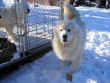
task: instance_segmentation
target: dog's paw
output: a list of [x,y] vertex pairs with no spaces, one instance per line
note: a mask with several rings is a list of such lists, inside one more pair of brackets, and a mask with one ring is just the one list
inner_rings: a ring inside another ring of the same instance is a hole
[[66,74],[67,80],[72,81],[72,75],[68,74]]

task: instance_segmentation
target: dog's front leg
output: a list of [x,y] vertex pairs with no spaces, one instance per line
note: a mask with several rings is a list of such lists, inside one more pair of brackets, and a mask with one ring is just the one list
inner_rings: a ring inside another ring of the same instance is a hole
[[73,74],[77,71],[80,66],[81,58],[83,56],[79,56],[78,58],[73,61],[72,62],[70,68],[70,70],[67,74],[67,80],[68,80],[72,81],[72,77],[73,79],[72,74]]

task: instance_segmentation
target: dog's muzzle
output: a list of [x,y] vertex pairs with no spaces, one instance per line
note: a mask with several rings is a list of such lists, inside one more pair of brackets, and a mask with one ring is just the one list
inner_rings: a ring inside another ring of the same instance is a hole
[[63,42],[67,42],[67,35],[63,35]]

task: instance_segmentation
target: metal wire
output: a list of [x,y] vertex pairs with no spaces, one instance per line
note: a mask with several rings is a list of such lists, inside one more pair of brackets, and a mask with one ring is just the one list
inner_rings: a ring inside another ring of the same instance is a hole
[[[17,3],[18,5],[16,5],[16,11],[17,17],[15,18],[18,18],[18,22],[12,23],[14,24],[8,24],[6,25],[7,27],[17,23],[17,29],[16,29],[18,33],[15,34],[20,38],[18,39],[20,39],[18,43],[18,47],[21,54],[22,52],[24,57],[25,55],[25,51],[28,51],[34,48],[36,48],[36,49],[43,45],[47,44],[47,43],[51,42],[53,35],[53,31],[54,27],[59,19],[60,15],[62,15],[60,11],[61,11],[61,8],[59,7],[54,6],[50,6],[44,5],[37,3],[38,7],[34,6],[36,4],[35,0],[32,1],[34,2],[30,4],[30,12],[27,17],[25,14],[25,6],[23,6],[24,8],[23,13],[24,11],[23,20],[21,20],[20,11],[20,4],[19,6],[20,2],[22,1],[28,3],[27,0],[15,0],[14,3],[15,4]],[[25,27],[25,30],[24,35],[22,30],[21,27],[21,23],[22,21]],[[0,32],[1,34],[1,30]]]

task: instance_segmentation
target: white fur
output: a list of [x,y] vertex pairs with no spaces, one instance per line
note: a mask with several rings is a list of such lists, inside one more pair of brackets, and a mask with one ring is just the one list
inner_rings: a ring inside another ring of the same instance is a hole
[[[17,11],[18,3],[15,4],[9,7],[4,7],[0,9],[0,18],[1,16],[0,21],[0,28],[5,28],[8,34],[13,40],[17,41],[18,39],[15,37],[14,36],[13,29],[16,25],[17,27],[18,21],[18,17],[17,19],[18,15],[17,17]],[[22,22],[24,13],[28,14],[30,12],[27,11],[29,8],[28,4],[25,2],[21,2],[19,3],[20,11],[20,17]],[[24,25],[21,21],[21,26],[24,31]]]
[[71,5],[67,2],[65,0],[64,5],[64,16],[65,16],[67,20],[71,20],[76,17],[80,17],[80,16],[76,9],[73,5]]
[[[76,72],[80,65],[81,60],[83,55],[84,45],[85,47],[86,33],[86,27],[84,23],[83,23],[81,19],[78,12],[76,10],[75,8],[75,13],[76,11],[77,13],[75,14],[78,14],[79,15],[75,15],[75,17],[72,17],[72,20],[68,19],[69,20],[60,21],[56,26],[54,32],[54,36],[52,41],[53,49],[56,54],[56,55],[61,61],[62,65],[66,65],[68,63],[66,62],[71,62],[71,66],[70,69],[67,74],[67,79],[72,79],[72,74]],[[61,37],[65,34],[67,34],[67,38],[68,36],[67,40],[69,41],[66,42],[61,41],[63,40],[63,37]],[[72,31],[68,32],[68,30],[69,29]],[[74,9],[72,10],[73,12],[74,10]]]

